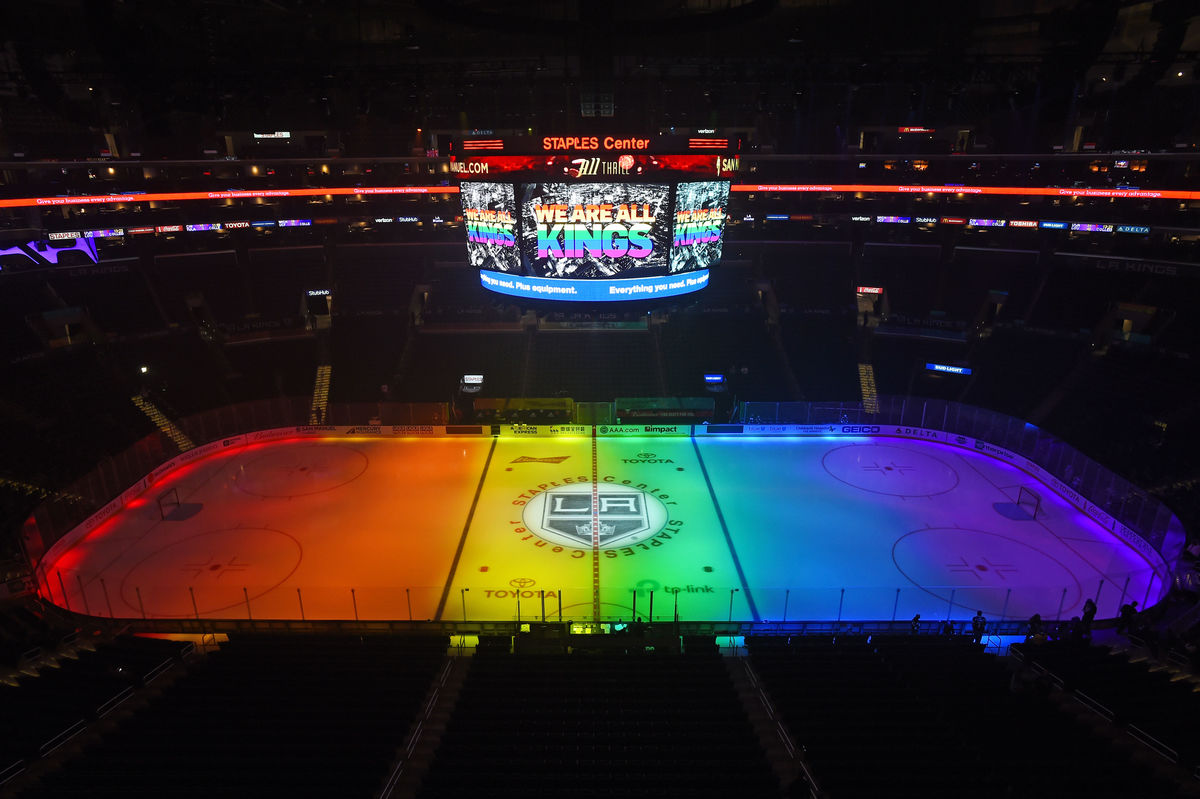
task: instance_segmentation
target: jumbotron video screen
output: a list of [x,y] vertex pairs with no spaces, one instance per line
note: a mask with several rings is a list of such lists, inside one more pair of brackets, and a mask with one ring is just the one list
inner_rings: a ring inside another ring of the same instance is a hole
[[721,260],[724,226],[730,189],[730,183],[722,181],[704,181],[677,184],[674,224],[670,262],[670,272],[675,273],[708,268]]
[[685,183],[551,182],[508,183],[462,182],[461,195],[470,265],[479,269],[483,287],[513,296],[580,301],[618,301],[670,296],[697,291],[708,284],[708,268],[720,261],[729,184],[726,180]]
[[631,277],[638,272],[664,269],[667,261],[667,217],[670,186],[663,184],[568,183],[535,183],[522,186],[522,220],[523,264],[531,274],[544,277],[594,278]]
[[460,193],[467,236],[467,248],[468,262],[472,267],[507,272],[517,272],[520,267],[520,259],[516,245],[514,189],[512,185],[499,183],[462,183]]

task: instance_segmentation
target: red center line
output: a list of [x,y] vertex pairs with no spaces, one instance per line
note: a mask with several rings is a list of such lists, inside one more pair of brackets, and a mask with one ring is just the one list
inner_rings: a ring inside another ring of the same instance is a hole
[[600,613],[600,523],[598,477],[597,441],[595,426],[592,432],[592,518],[591,527],[592,549],[592,587],[593,623],[600,624]]

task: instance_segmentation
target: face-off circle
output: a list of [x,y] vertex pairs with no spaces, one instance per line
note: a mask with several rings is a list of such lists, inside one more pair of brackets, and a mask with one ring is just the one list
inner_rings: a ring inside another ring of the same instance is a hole
[[633,546],[661,532],[668,522],[668,512],[662,501],[651,494],[631,486],[605,483],[598,484],[594,508],[591,484],[584,483],[557,487],[534,496],[522,509],[522,522],[527,529],[548,542],[567,547],[590,549],[593,542],[593,521],[599,521],[599,549]]
[[1061,605],[1064,616],[1082,601],[1082,589],[1076,576],[1069,567],[1036,546],[1005,535],[980,530],[949,527],[911,531],[897,539],[893,546],[892,557],[895,567],[912,585],[948,604],[953,590],[955,606],[963,610],[981,610],[988,616],[997,617],[1003,612],[1008,618],[1023,618],[1038,612],[1050,619]]
[[927,497],[946,493],[956,488],[960,480],[957,471],[947,463],[931,455],[897,446],[864,444],[838,447],[827,451],[821,461],[826,472],[835,479],[852,487],[878,494],[902,497]]
[[[243,606],[248,596],[251,601],[266,595],[290,578],[302,561],[302,546],[293,536],[275,529],[258,527],[235,527],[198,533],[168,545],[147,555],[126,573],[120,584],[120,600],[135,614],[140,615],[143,609],[148,617],[185,617],[195,615],[210,616]],[[193,593],[197,605],[191,605]]]
[[280,498],[311,495],[329,491],[352,482],[365,472],[369,463],[367,456],[356,449],[345,445],[311,444],[298,446],[290,446],[268,452],[241,466],[235,478],[235,486],[244,493],[265,498]]

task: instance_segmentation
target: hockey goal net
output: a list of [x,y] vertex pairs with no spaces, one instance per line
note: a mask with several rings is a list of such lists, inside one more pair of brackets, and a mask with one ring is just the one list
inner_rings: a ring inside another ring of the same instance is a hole
[[1029,515],[1031,519],[1038,519],[1042,514],[1042,498],[1040,494],[1032,488],[1021,486],[1018,492],[1017,505]]
[[158,495],[157,502],[160,513],[160,518],[166,520],[170,514],[181,506],[177,489],[178,488],[172,487]]

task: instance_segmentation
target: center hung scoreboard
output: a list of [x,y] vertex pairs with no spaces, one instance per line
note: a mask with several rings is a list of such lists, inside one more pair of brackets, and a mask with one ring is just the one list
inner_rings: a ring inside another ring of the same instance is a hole
[[586,302],[652,299],[696,292],[708,285],[709,269],[720,262],[732,174],[738,167],[737,143],[725,138],[580,136],[503,139],[468,139],[452,144],[451,169],[459,179],[469,265],[479,270],[481,284],[489,290],[518,297]]

